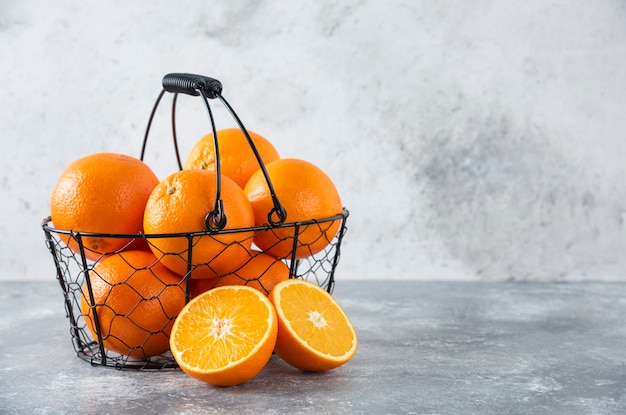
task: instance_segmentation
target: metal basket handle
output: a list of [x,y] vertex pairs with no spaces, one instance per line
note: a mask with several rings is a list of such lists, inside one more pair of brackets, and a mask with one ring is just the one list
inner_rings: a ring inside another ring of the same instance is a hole
[[212,111],[208,100],[218,98],[227,109],[242,131],[259,164],[269,189],[272,198],[273,206],[267,217],[270,225],[280,225],[284,223],[287,215],[276,195],[268,173],[258,151],[247,130],[231,106],[222,95],[222,83],[216,79],[200,75],[184,73],[172,73],[164,76],[162,82],[163,88],[157,98],[150,115],[143,141],[140,158],[143,162],[149,133],[154,116],[165,92],[173,93],[172,112],[171,116],[173,139],[178,166],[182,171],[182,165],[177,142],[175,116],[177,97],[179,93],[195,96],[202,96],[211,124],[215,152],[216,174],[216,193],[213,211],[209,212],[204,220],[208,229],[214,232],[224,229],[228,220],[225,214],[221,197],[221,181],[219,148],[217,138],[217,131]]

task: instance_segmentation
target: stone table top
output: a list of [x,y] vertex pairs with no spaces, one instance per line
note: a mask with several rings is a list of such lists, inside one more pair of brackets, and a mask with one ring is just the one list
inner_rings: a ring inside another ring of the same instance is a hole
[[188,377],[181,370],[142,371],[95,367],[77,357],[72,345],[60,287],[55,281],[0,282],[0,414],[205,414],[209,413],[276,414],[626,414],[626,284],[595,282],[520,282],[337,281],[333,294],[356,326],[360,348],[352,360],[336,370],[315,374],[296,371],[275,356],[253,380],[232,388],[213,387]]

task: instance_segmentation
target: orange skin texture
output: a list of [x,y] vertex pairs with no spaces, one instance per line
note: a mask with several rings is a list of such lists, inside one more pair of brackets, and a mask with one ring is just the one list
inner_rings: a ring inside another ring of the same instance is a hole
[[[208,229],[204,218],[213,210],[216,191],[216,173],[206,170],[195,169],[178,171],[170,175],[157,185],[147,201],[144,218],[144,231],[148,234],[176,234],[202,232]],[[239,231],[231,233],[218,233],[193,237],[191,278],[213,278],[227,273],[237,268],[248,258],[253,236],[253,231]],[[248,228],[254,226],[254,218],[251,206],[240,187],[228,177],[221,175],[221,197],[227,222],[223,230],[234,230]],[[149,238],[150,248],[166,267],[181,275],[186,275],[188,267],[188,239],[184,235],[164,238]]]
[[[175,318],[185,305],[185,287],[181,277],[163,266],[151,252],[141,251],[127,251],[122,253],[108,256],[96,265],[90,275],[95,308],[98,318],[100,332],[103,339],[103,345],[108,349],[117,353],[135,358],[145,358],[165,353],[169,348],[169,334]],[[91,306],[87,285],[85,283],[81,300],[81,309],[85,317],[85,322],[94,339],[98,341],[94,310]]]
[[[285,223],[325,219],[342,213],[343,209],[340,196],[333,182],[321,169],[309,162],[297,159],[280,159],[268,164],[266,168],[276,194],[287,215]],[[295,252],[296,258],[304,258],[322,251],[332,240],[337,233],[341,224],[340,220],[301,227]],[[256,226],[269,224],[268,215],[274,206],[268,186],[260,168],[249,180],[244,191],[253,208]],[[294,227],[286,227],[273,229],[257,233],[254,242],[261,250],[278,258],[291,258],[292,253]]]
[[[143,231],[143,213],[147,200],[155,186],[159,183],[159,179],[147,165],[138,159],[126,155],[111,153],[96,153],[76,160],[66,167],[57,180],[51,196],[51,216],[55,228],[80,232],[112,234],[137,234]],[[130,243],[130,238],[86,236],[82,238],[85,249],[85,255],[88,259],[96,260],[104,254],[118,250]],[[76,252],[81,252],[76,239],[64,234],[62,239]]]
[[[238,128],[228,128],[217,131],[221,173],[231,178],[243,189],[251,176],[260,166],[242,130]],[[184,164],[183,169],[206,169],[214,172],[216,160],[214,146],[213,134],[209,133],[196,142],[192,148]],[[279,154],[273,145],[264,137],[252,131],[247,131],[261,157],[264,165],[280,158]]]
[[256,289],[267,295],[278,282],[288,279],[290,275],[289,267],[283,262],[270,255],[256,251],[252,251],[250,259],[238,269],[218,279],[214,286],[237,285],[246,285]]

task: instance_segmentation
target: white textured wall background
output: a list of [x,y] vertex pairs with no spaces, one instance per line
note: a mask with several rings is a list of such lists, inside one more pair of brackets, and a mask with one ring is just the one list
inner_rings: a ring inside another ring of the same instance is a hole
[[[163,75],[169,72],[196,72],[222,80],[225,95],[249,128],[270,137],[284,156],[305,158],[321,166],[334,179],[351,214],[337,278],[450,279],[626,279],[626,136],[626,3],[617,0],[415,1],[385,0],[290,2],[262,0],[165,2],[0,0],[0,134],[1,138],[0,269],[1,279],[54,279],[53,264],[45,248],[39,222],[48,214],[48,195],[62,168],[76,157],[98,151],[116,151],[138,156],[145,126]],[[157,116],[146,160],[161,177],[176,168],[170,139],[168,103]],[[183,154],[207,130],[208,122],[201,102],[181,96],[178,121]]]

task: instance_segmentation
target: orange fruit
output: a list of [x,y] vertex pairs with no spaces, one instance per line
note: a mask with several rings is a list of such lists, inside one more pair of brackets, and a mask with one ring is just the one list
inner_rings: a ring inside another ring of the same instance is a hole
[[85,317],[86,324],[94,339],[98,340],[95,316],[97,314],[99,329],[104,347],[119,354],[141,359],[162,354],[169,349],[169,334],[175,318],[185,304],[185,290],[182,278],[159,263],[157,258],[151,252],[141,251],[126,251],[121,253],[108,256],[98,263],[89,274],[89,278],[94,298],[95,314],[92,307],[86,282],[82,287],[81,309]]
[[281,281],[288,279],[290,275],[289,267],[283,262],[270,255],[256,251],[251,251],[251,258],[243,265],[238,269],[218,279],[215,286],[236,285],[246,285],[258,289],[267,296],[276,284]]
[[277,333],[277,323],[274,308],[266,296],[258,290],[245,286],[224,286],[207,291],[189,302],[177,317],[171,332],[170,347],[173,356],[181,369],[192,377],[216,386],[233,386],[250,380],[267,364],[275,345]]
[[[55,228],[84,232],[114,234],[135,234],[142,231],[143,213],[148,198],[159,180],[155,174],[145,163],[133,157],[121,154],[109,153],[96,153],[76,160],[66,167],[58,179],[52,192],[51,201],[51,215]],[[87,258],[95,260],[103,254],[118,250],[130,242],[131,238],[115,238],[95,236],[83,236],[82,240]],[[78,244],[75,238],[63,236],[64,241],[75,251],[79,252]]]
[[[242,130],[238,128],[230,128],[217,131],[221,173],[233,179],[242,189],[252,174],[260,167],[259,163]],[[215,171],[215,165],[216,161],[213,134],[209,133],[196,142],[192,148],[183,166],[184,169],[204,169]],[[266,138],[254,132],[247,130],[264,164],[280,158],[276,149]]]
[[276,354],[291,365],[304,371],[324,371],[338,367],[350,360],[356,352],[358,343],[356,332],[352,324],[336,300],[325,290],[316,284],[300,279],[290,279],[277,284],[268,297],[276,309],[278,321],[278,336],[275,348]]
[[[145,234],[159,234],[204,232],[209,230],[205,221],[206,215],[213,211],[216,192],[216,173],[211,171],[195,169],[178,171],[170,175],[158,184],[150,196],[145,208],[144,227]],[[192,278],[213,278],[218,275],[225,274],[240,266],[249,256],[248,251],[252,243],[253,231],[242,231],[240,232],[212,232],[194,236],[192,240]],[[228,177],[221,175],[221,198],[226,219],[224,231],[252,227],[254,223],[252,208],[240,187]],[[188,267],[189,239],[185,236],[174,236],[165,238],[149,238],[151,248],[163,264],[178,274],[185,275]]]
[[[266,169],[280,203],[286,211],[286,223],[290,223],[323,219],[342,213],[343,207],[339,194],[332,180],[320,169],[309,161],[290,159],[280,159],[266,165]],[[295,252],[296,258],[307,257],[323,250],[333,239],[340,227],[340,220],[309,224],[301,227],[298,236],[298,242]],[[256,226],[261,226],[269,223],[268,214],[274,207],[271,195],[263,173],[259,168],[251,178],[243,190],[253,206]],[[261,250],[279,258],[286,258],[292,256],[294,233],[294,227],[280,227],[256,233],[254,241]]]

